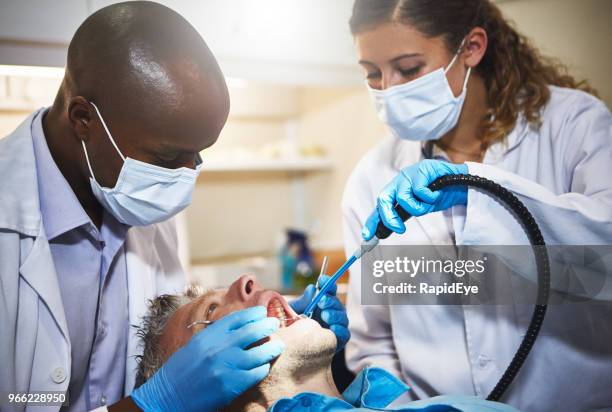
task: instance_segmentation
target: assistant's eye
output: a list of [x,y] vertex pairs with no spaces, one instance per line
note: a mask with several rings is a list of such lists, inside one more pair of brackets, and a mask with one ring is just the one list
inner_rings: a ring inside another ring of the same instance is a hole
[[416,76],[419,72],[422,66],[417,66],[407,69],[398,69],[402,76],[406,78],[408,78]]
[[366,74],[366,79],[370,80],[375,79],[379,79],[381,77],[381,73],[379,72],[371,72]]
[[216,303],[213,303],[209,305],[206,311],[205,318],[207,320],[211,320],[211,318],[214,312],[218,306]]

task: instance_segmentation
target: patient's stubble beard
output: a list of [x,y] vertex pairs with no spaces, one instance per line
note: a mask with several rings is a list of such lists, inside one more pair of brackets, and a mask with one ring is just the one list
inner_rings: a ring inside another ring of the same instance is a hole
[[331,369],[331,363],[336,347],[336,339],[332,332],[328,330],[319,329],[287,344],[281,356],[273,362],[269,375],[257,385],[247,391],[228,406],[224,411],[243,411],[254,412],[265,411],[276,401],[281,398],[288,398],[304,392],[314,392],[335,397],[341,397],[333,381]]

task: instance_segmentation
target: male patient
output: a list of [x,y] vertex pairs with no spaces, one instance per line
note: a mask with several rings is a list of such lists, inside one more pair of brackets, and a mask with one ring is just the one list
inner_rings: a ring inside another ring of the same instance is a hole
[[203,293],[197,288],[191,288],[183,295],[163,295],[151,301],[150,310],[139,332],[144,348],[139,364],[136,386],[140,385],[153,375],[157,370],[175,351],[188,342],[192,335],[207,327],[214,327],[214,322],[231,313],[251,306],[265,306],[269,316],[277,317],[282,325],[269,339],[283,341],[286,349],[274,362],[267,377],[235,400],[225,410],[254,412],[258,411],[313,410],[320,411],[343,410],[380,410],[411,411],[419,410],[436,411],[514,411],[512,407],[467,396],[441,396],[388,409],[383,409],[407,390],[407,386],[382,369],[370,368],[363,370],[346,390],[340,395],[332,379],[331,362],[336,350],[336,339],[334,333],[308,318],[299,318],[280,294],[272,290],[264,290],[252,275],[242,275],[227,289],[217,289]]

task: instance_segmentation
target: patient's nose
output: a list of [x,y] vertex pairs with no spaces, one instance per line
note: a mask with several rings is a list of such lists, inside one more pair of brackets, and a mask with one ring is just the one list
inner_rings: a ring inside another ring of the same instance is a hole
[[262,290],[261,285],[257,281],[254,275],[245,274],[241,276],[231,285],[230,289],[235,289],[231,291],[231,292],[236,294],[239,299],[246,302],[253,298],[255,296],[256,292]]

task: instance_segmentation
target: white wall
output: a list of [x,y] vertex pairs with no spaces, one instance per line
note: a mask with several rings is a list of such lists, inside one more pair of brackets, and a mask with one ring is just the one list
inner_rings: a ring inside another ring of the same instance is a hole
[[[329,249],[342,247],[340,202],[346,179],[356,163],[367,150],[375,145],[385,133],[383,125],[378,121],[365,87],[303,87],[296,90],[293,103],[284,102],[292,106],[297,105],[298,111],[293,118],[297,126],[299,145],[321,147],[332,161],[332,170],[304,174],[303,182],[305,228],[313,230],[312,243],[314,247]],[[187,211],[190,233],[192,259],[199,261],[216,260],[225,255],[242,256],[257,253],[273,253],[285,228],[295,225],[293,195],[295,176],[285,173],[229,173],[217,174],[203,173],[198,184],[192,205]],[[211,156],[216,152],[239,146],[247,146],[253,150],[271,140],[283,138],[284,119],[263,121],[238,116],[231,118],[218,143],[210,150]],[[279,95],[274,87],[260,88],[260,99],[252,102],[261,110],[261,102],[276,108]],[[205,152],[203,158],[205,166],[207,157]]]
[[[187,211],[192,259],[196,261],[208,260],[229,255],[239,256],[273,251],[280,233],[292,223],[291,192],[289,177],[282,173],[252,173],[248,172],[226,173],[204,173],[200,177],[194,194],[193,203]],[[251,84],[247,87],[230,88],[231,107],[229,119],[216,144],[202,154],[205,170],[207,162],[220,156],[226,158],[235,154],[237,164],[243,155],[254,152],[285,138],[285,122],[298,115],[298,89],[292,86]]]
[[57,92],[61,79],[55,78],[39,78],[17,77],[0,76],[0,138],[12,132],[25,118],[32,110],[40,107],[47,106],[51,104]]
[[308,178],[307,190],[310,195],[311,213],[311,221],[316,224],[317,231],[313,234],[313,244],[324,249],[342,248],[342,220],[340,204],[346,181],[355,165],[363,155],[383,138],[387,131],[377,117],[365,87],[361,87],[325,89],[321,88],[312,88],[304,89],[301,96],[302,112],[300,119],[300,137],[303,142],[314,142],[323,146],[334,161],[334,167],[332,173],[313,175]]
[[525,0],[523,1],[509,1],[498,4],[506,17],[514,20],[518,29],[532,39],[544,54],[557,57],[569,66],[572,73],[580,79],[586,78],[599,92],[602,99],[612,106],[612,0]]

